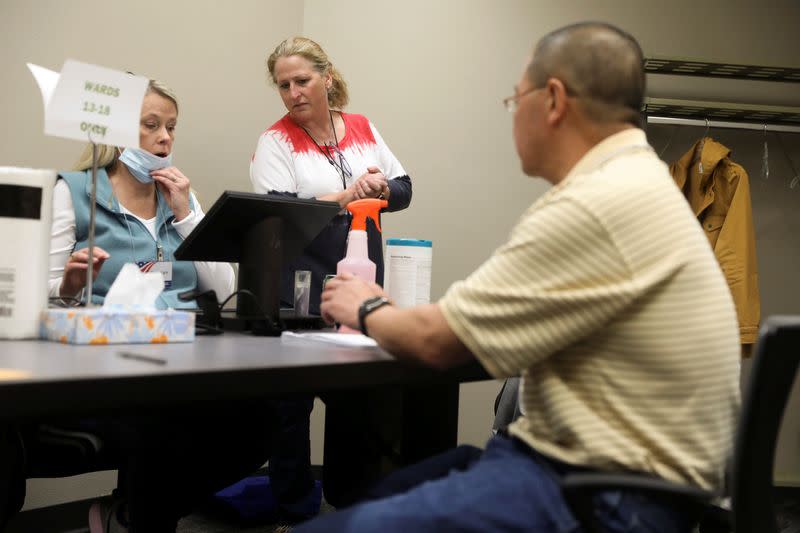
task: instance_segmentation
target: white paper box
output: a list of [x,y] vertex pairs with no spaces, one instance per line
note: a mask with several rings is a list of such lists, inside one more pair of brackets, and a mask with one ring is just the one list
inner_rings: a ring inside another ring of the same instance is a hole
[[41,311],[47,308],[49,252],[52,215],[52,197],[57,173],[53,170],[43,170],[9,167],[0,167],[0,256],[0,339],[37,338],[39,330],[39,318]]
[[193,342],[195,335],[195,314],[191,312],[171,310],[146,311],[126,311],[98,307],[86,308],[49,309],[41,313],[41,338],[62,343],[103,345],[110,344]]

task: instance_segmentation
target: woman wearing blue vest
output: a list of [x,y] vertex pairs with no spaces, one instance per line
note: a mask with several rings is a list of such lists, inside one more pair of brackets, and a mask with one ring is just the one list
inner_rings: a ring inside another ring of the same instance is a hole
[[[125,263],[134,262],[143,270],[164,273],[166,286],[155,305],[160,308],[193,307],[193,302],[178,301],[177,294],[191,289],[214,290],[220,300],[230,295],[234,286],[234,272],[229,263],[175,261],[173,254],[176,248],[203,218],[203,211],[190,189],[190,181],[180,170],[171,164],[174,133],[177,121],[177,103],[170,90],[157,82],[151,82],[143,103],[141,120],[140,149],[99,146],[96,205],[96,253],[94,265],[96,279],[93,285],[93,303],[102,303],[110,286]],[[77,171],[61,173],[54,192],[54,214],[50,256],[50,296],[79,297],[86,281],[88,232],[90,204],[92,153],[89,145],[76,166]]]
[[[269,404],[227,406],[160,410],[157,415],[141,414],[77,422],[78,427],[96,434],[120,459],[120,482],[114,498],[105,498],[92,505],[89,514],[90,532],[175,532],[178,520],[204,499],[257,469],[268,457],[276,419]],[[191,289],[214,290],[220,299],[232,293],[234,276],[229,263],[175,261],[174,251],[204,215],[190,188],[190,180],[170,162],[179,104],[172,92],[160,83],[151,80],[144,98],[140,121],[140,149],[100,146],[97,181],[93,303],[101,303],[123,264],[133,261],[144,271],[164,272],[166,287],[156,303],[159,308],[193,306],[178,299],[178,293]],[[87,238],[90,203],[91,146],[73,171],[61,173],[55,187],[51,252],[50,295],[81,299],[88,266]],[[264,420],[266,410],[267,424],[252,424],[253,419]]]

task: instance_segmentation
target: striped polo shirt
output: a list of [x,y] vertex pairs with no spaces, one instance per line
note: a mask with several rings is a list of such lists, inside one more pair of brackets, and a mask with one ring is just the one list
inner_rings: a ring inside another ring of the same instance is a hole
[[629,129],[606,138],[584,155],[564,180],[549,190],[525,212],[505,243],[467,279],[454,284],[439,303],[449,326],[492,375],[499,378],[522,374],[520,401],[523,414],[510,428],[510,433],[547,456],[567,463],[611,471],[639,471],[709,489],[720,488],[739,407],[739,353],[737,320],[730,292],[707,240],[683,196],[639,129]]

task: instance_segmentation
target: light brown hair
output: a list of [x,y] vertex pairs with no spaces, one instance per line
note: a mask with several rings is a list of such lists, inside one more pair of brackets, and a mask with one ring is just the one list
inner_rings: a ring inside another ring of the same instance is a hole
[[[116,164],[120,151],[120,147],[102,144],[97,144],[97,164],[98,168],[111,168]],[[173,102],[177,112],[178,108],[177,96],[171,89],[162,83],[156,80],[150,80],[145,94],[152,93],[156,93]],[[92,143],[87,143],[78,160],[73,166],[73,170],[84,171],[92,168]]]
[[330,74],[332,79],[332,85],[327,94],[328,103],[331,108],[342,110],[348,103],[349,99],[347,85],[340,73],[332,64],[327,55],[318,43],[305,37],[296,36],[281,42],[267,59],[267,67],[272,83],[276,83],[274,70],[276,61],[281,57],[300,56],[309,61],[320,75]]

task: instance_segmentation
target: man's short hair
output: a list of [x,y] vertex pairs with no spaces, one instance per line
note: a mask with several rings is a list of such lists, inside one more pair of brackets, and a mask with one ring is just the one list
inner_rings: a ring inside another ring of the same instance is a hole
[[597,122],[627,122],[639,126],[641,121],[641,111],[645,89],[645,78],[643,53],[637,41],[629,34],[612,25],[600,22],[583,22],[561,28],[544,36],[536,46],[527,74],[534,87],[543,87],[549,78],[557,78],[565,84],[569,95],[577,97],[587,117]]

